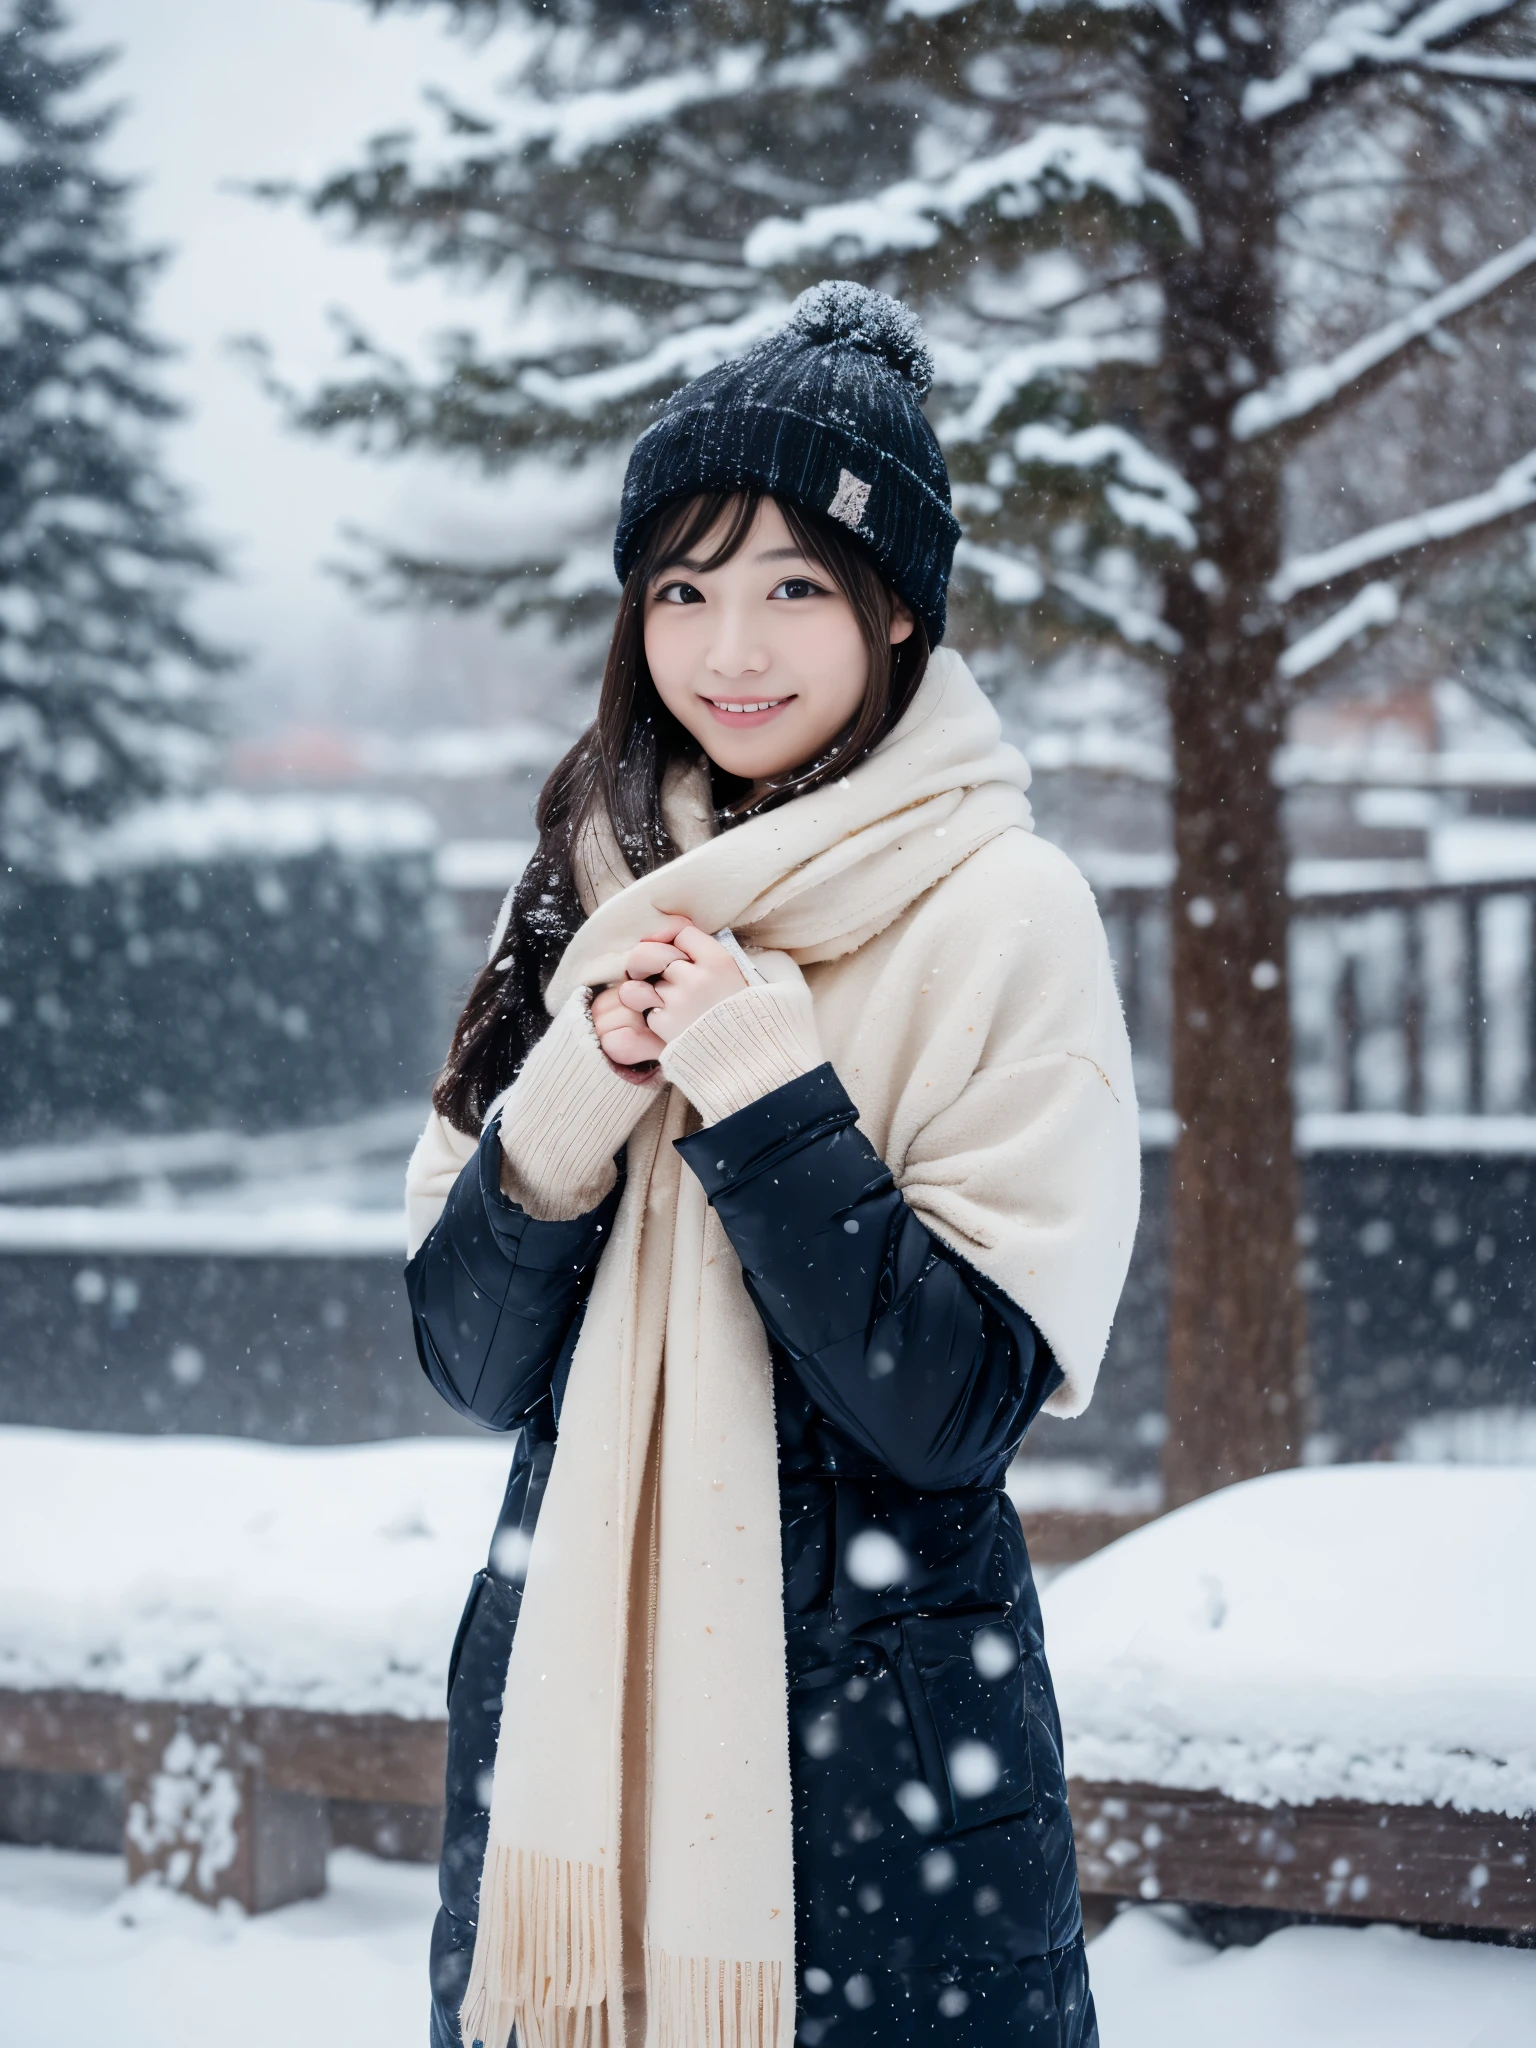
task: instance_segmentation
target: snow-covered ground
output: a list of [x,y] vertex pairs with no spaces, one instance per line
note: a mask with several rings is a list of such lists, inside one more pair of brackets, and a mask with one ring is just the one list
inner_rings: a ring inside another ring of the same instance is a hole
[[[326,1897],[250,1920],[145,1888],[123,1893],[116,1859],[37,1849],[0,1848],[0,2039],[6,2048],[280,2048],[420,2048],[426,2037],[426,1947],[435,1900],[435,1873],[421,1866],[381,1863],[351,1850],[334,1853]],[[1275,1934],[1254,1949],[1217,1952],[1191,1933],[1177,1910],[1135,1907],[1118,1918],[1089,1951],[1104,2048],[1528,2048],[1536,2039],[1536,1953],[1425,1939],[1398,1928],[1293,1928]]]
[[1305,1802],[1332,1797],[1522,1814],[1536,1803],[1536,1471],[1517,1466],[1383,1464],[1286,1472],[1227,1489],[1161,1518],[1055,1578],[1043,1596],[1048,1651],[1061,1705],[1068,1767],[1078,1778],[1219,1789],[1240,1800]]

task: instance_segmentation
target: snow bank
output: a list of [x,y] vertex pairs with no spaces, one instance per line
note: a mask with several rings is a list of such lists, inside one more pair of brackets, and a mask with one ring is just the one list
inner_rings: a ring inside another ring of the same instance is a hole
[[1061,1704],[1068,1769],[1077,1778],[1217,1789],[1244,1801],[1303,1804],[1330,1797],[1522,1814],[1536,1803],[1536,1478],[1528,1469],[1374,1465],[1288,1472],[1234,1487],[1168,1515],[1060,1575],[1043,1595],[1048,1652]]
[[232,1905],[213,1912],[191,1899],[146,1884],[124,1891],[119,1862],[112,1857],[0,1846],[0,2035],[7,2048],[49,2048],[55,2043],[109,2042],[121,2048],[333,2048],[333,2044],[367,2043],[369,2048],[419,2048],[427,2033],[427,1952],[436,1900],[436,1872],[428,1867],[382,1862],[345,1849],[330,1856],[328,1893],[319,1899],[248,1919]]
[[[365,2041],[369,2048],[418,2048],[426,2027],[428,1942],[436,1901],[436,1872],[428,1867],[380,1862],[348,1849],[332,1854],[324,1897],[250,1919],[144,1885],[125,1892],[113,1858],[0,1846],[0,2004],[6,2048],[52,2048],[96,2041],[135,2048],[325,2048]],[[1514,2048],[1531,2040],[1536,1997],[1536,1954],[1478,1944],[1430,1940],[1398,1927],[1294,1927],[1251,1947],[1218,1951],[1192,1933],[1178,1909],[1140,1907],[1124,1912],[1089,1948],[1089,1963],[1103,2038],[1109,2048],[1285,2048],[1313,2042],[1360,2048]]]
[[1217,1950],[1196,1935],[1177,1908],[1136,1908],[1119,1916],[1089,1949],[1090,1974],[1105,2048],[1345,2048],[1511,2048],[1536,2041],[1536,1954],[1462,1942],[1428,1939],[1403,1927],[1290,1927],[1252,1947]]
[[336,1448],[281,1447],[221,1439],[120,1437],[9,1427],[0,1431],[0,1685],[18,1688],[73,1687],[140,1697],[441,1717],[448,1652],[470,1578],[483,1562],[510,1464],[511,1439],[405,1442]]

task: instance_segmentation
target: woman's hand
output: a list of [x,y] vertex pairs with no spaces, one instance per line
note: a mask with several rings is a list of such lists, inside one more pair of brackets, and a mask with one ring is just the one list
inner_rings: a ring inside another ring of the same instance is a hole
[[663,1049],[663,1041],[647,1028],[643,1018],[621,1001],[619,986],[610,986],[594,995],[590,1008],[591,1020],[601,1048],[613,1067],[623,1078],[642,1085],[659,1080],[660,1072],[657,1062]]
[[719,942],[680,916],[670,920],[633,950],[625,964],[626,980],[616,989],[618,999],[656,1048],[671,1042],[714,1005],[748,986],[731,954]]

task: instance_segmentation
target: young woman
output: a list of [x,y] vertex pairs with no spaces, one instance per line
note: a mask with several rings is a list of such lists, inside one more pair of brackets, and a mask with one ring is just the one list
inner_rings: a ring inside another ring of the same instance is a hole
[[1130,1058],[1099,919],[1076,870],[1030,832],[1026,767],[959,658],[939,649],[956,531],[942,455],[920,408],[929,368],[916,323],[892,301],[843,283],[808,293],[781,334],[676,394],[634,450],[615,551],[623,592],[596,721],[549,778],[538,807],[539,841],[464,1010],[409,1177],[411,1301],[424,1370],[460,1412],[519,1437],[502,1515],[451,1656],[447,1831],[432,1966],[434,2048],[654,2048],[1087,2047],[1095,2041],[1056,1715],[1027,1555],[1002,1478],[1031,1418],[1087,1403],[1131,1250],[1140,1181]]

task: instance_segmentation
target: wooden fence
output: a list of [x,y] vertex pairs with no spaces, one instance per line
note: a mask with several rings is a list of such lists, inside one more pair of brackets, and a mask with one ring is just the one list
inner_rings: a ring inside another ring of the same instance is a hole
[[[1370,870],[1394,863],[1299,863],[1293,886],[1290,976],[1296,1043],[1296,1095],[1300,1111],[1492,1114],[1536,1114],[1536,878],[1480,882],[1370,881]],[[1168,900],[1163,884],[1104,880],[1097,887],[1137,1061],[1143,1103],[1156,1107],[1168,1102],[1169,990]]]

